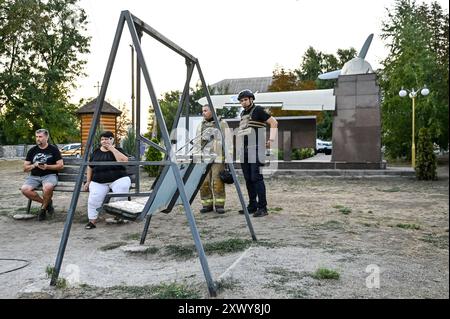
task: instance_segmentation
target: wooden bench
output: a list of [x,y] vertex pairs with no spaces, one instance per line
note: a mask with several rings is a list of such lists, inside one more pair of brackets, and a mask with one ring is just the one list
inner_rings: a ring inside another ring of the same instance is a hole
[[[78,158],[72,157],[63,157],[64,164],[64,168],[58,172],[58,185],[54,188],[54,192],[74,192],[76,182],[82,161],[83,160]],[[127,170],[127,173],[131,180],[131,189],[135,189],[136,171],[136,166],[126,166]],[[32,202],[30,198],[27,205],[26,214],[30,214]],[[37,191],[42,190],[42,186],[35,189]],[[83,182],[86,180],[86,174],[84,175]],[[108,193],[108,199],[112,194],[114,193]],[[84,193],[83,189],[80,190]]]

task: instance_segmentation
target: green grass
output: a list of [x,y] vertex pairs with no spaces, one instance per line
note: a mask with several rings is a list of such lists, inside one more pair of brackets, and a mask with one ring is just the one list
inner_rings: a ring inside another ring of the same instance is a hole
[[47,265],[45,271],[47,278],[49,278],[49,279],[53,277],[53,275],[55,272],[55,268],[53,266]]
[[97,298],[101,297],[114,298],[143,299],[200,299],[202,296],[199,290],[186,284],[182,284],[175,282],[171,283],[163,283],[156,285],[134,286],[125,286],[123,285],[104,288],[86,285],[80,286],[79,290],[81,290],[81,295],[85,295],[87,293]]
[[381,189],[377,188],[378,191],[382,192],[386,192],[390,193],[395,192],[399,192],[402,190],[398,187],[392,187],[394,188],[386,189]]
[[181,245],[169,245],[165,247],[165,251],[166,255],[174,256],[175,258],[188,259],[194,257],[195,247],[194,245],[185,246]]
[[108,244],[99,248],[101,251],[105,251],[112,250],[117,248],[129,244],[126,242],[114,242],[109,244]]
[[400,228],[405,229],[420,230],[421,229],[420,225],[414,224],[407,224],[400,223],[396,224],[396,227]]
[[[245,250],[252,245],[253,241],[249,240],[235,239],[228,239],[223,241],[213,242],[207,242],[203,244],[204,251],[208,254],[215,254],[223,255],[236,252]],[[174,258],[188,259],[194,257],[196,253],[196,249],[194,245],[169,245],[165,247],[165,254],[168,255],[176,257]],[[262,243],[263,246],[265,244],[269,246],[269,244],[267,243]]]
[[274,213],[278,212],[283,211],[283,208],[279,207],[273,207],[275,208],[271,208],[267,211]]
[[345,207],[341,208],[340,207],[339,212],[340,212],[345,215],[347,215],[351,213],[353,211],[349,208]]
[[216,242],[208,242],[204,244],[204,249],[206,253],[216,253],[220,255],[224,255],[224,254],[236,252],[244,250],[251,246],[252,242],[251,240],[233,239],[229,239],[227,240]]
[[127,240],[140,240],[141,236],[141,234],[139,233],[127,233],[129,234],[124,234],[122,237],[122,239]]
[[162,283],[158,285],[146,286],[117,286],[112,288],[113,290],[117,290],[123,293],[129,294],[135,298],[141,298],[164,299],[199,299],[201,296],[198,290],[196,290],[184,284],[179,284],[175,282],[173,283]]
[[312,275],[313,278],[319,280],[325,280],[329,279],[338,280],[340,277],[339,273],[337,271],[325,268],[320,268],[316,270]]
[[68,284],[65,278],[59,277],[57,280],[56,285],[55,285],[57,289],[63,289],[67,288]]
[[[66,279],[61,277],[58,277],[55,287],[58,289],[63,289],[67,288],[68,285]],[[47,265],[45,270],[46,276],[49,280],[50,279],[56,274],[55,269],[53,266]]]

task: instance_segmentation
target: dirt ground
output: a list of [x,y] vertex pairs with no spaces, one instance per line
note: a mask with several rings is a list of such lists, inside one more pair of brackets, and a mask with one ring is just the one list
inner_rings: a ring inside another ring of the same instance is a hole
[[[233,186],[227,184],[226,214],[199,214],[199,198],[194,201],[195,218],[207,255],[212,275],[221,288],[217,298],[449,298],[449,190],[448,167],[439,167],[439,181],[423,182],[411,178],[399,177],[346,179],[342,178],[282,177],[266,179],[270,215],[263,218],[251,218],[258,241],[252,242],[244,217],[238,214],[239,202]],[[137,246],[143,223],[131,223],[123,225],[109,225],[101,221],[95,230],[85,230],[87,193],[80,197],[61,272],[62,281],[58,288],[49,287],[45,268],[54,264],[71,195],[67,193],[56,193],[54,197],[56,216],[44,222],[13,220],[12,215],[25,211],[26,201],[18,190],[26,175],[21,170],[22,161],[4,161],[0,162],[0,259],[22,259],[31,262],[27,267],[12,272],[2,273],[24,265],[22,261],[0,260],[0,298],[162,298],[166,297],[209,298],[201,266],[192,246],[193,242],[184,212],[181,208],[169,214],[158,214],[153,217],[144,252],[135,253],[125,252],[124,248]],[[147,177],[144,185],[149,185],[151,180]]]

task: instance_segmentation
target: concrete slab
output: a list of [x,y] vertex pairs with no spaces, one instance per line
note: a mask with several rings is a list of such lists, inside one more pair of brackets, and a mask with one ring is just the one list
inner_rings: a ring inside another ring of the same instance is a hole
[[26,220],[35,219],[36,217],[36,215],[32,214],[15,214],[13,217],[13,219],[18,220]]

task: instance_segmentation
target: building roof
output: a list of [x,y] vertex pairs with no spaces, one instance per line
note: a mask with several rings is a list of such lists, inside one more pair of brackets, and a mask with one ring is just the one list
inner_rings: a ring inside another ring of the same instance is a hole
[[[97,102],[97,98],[95,98],[80,108],[75,112],[78,114],[85,114],[94,113]],[[118,115],[122,114],[122,111],[121,111],[106,101],[104,101],[103,104],[102,110],[101,114],[114,114]]]
[[210,86],[215,90],[214,94],[236,94],[245,89],[249,89],[253,92],[268,92],[268,88],[272,82],[272,77],[271,76],[267,77],[242,78],[232,79],[225,79],[216,83]]

